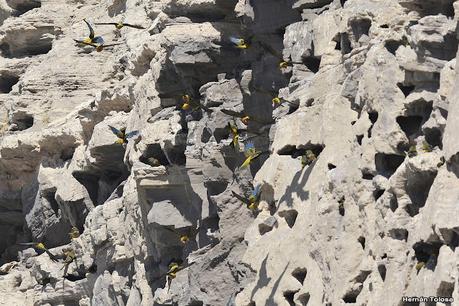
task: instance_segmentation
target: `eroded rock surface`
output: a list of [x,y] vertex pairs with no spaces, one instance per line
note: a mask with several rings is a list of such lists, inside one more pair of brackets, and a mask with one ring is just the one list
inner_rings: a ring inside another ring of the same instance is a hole
[[[459,301],[459,90],[457,58],[459,1],[383,0],[242,0],[74,1],[0,0],[0,254],[0,305],[177,305],[181,306],[340,305],[413,305],[402,301],[403,296],[446,296]],[[101,52],[73,43],[89,34],[83,19],[93,22],[123,21],[144,26],[144,30],[97,25],[94,30],[109,43],[121,43]],[[258,209],[250,211],[233,193],[248,195],[254,186],[262,187]],[[239,168],[245,158],[243,150],[251,142],[262,154],[245,169]],[[17,244],[31,241],[42,241],[59,260],[55,262],[46,254]],[[186,263],[171,282],[165,281],[169,263],[181,259]],[[121,146],[109,126],[138,133]],[[240,130],[240,152],[232,147],[228,121]],[[176,106],[185,93],[202,106],[183,110]],[[77,258],[68,267],[67,278],[63,280],[64,252],[73,249]],[[229,37],[244,37],[250,46],[245,49],[235,48]],[[243,118],[232,118],[220,110],[239,112]],[[78,238],[68,236],[73,226],[82,234]]]

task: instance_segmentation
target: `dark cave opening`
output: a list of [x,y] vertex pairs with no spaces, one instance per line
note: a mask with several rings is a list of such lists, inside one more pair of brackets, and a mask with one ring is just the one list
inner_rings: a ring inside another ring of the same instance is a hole
[[14,85],[18,83],[19,79],[19,77],[18,76],[7,72],[4,72],[0,74],[0,93],[10,93]]
[[404,156],[393,154],[379,153],[375,154],[375,164],[377,172],[382,175],[388,178],[394,174],[397,169],[403,162],[405,158]]

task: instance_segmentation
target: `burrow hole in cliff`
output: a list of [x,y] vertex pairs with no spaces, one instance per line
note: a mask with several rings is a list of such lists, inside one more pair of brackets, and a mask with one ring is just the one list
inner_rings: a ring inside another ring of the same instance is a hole
[[300,295],[299,295],[297,299],[298,302],[300,302],[301,306],[307,306],[309,302],[310,298],[310,294],[308,293],[304,293]]
[[[396,55],[396,52],[400,46],[404,45],[407,43],[402,40],[389,39],[385,41],[384,46],[391,54]],[[406,40],[406,37],[405,38]]]
[[363,284],[367,278],[371,271],[367,271],[363,270],[354,278],[354,283],[351,287],[342,298],[345,303],[356,303],[358,295],[360,294],[363,287]]
[[355,41],[358,42],[360,38],[364,35],[368,36],[369,34],[369,30],[372,24],[371,19],[365,18],[358,18],[350,21],[350,24]]
[[377,268],[380,276],[383,281],[385,281],[387,269],[385,265],[383,264],[379,264]]
[[201,301],[191,301],[191,302],[186,305],[188,306],[202,306],[205,304]]
[[[213,135],[218,144],[219,143],[222,141],[222,140],[227,139],[230,137],[230,133],[229,128],[225,126],[224,128],[215,128]],[[205,131],[207,129],[207,131],[206,133],[208,134],[207,141],[203,141],[203,142],[207,142],[210,138],[212,136],[211,131],[207,128],[204,128]],[[204,135],[204,130],[203,132]]]
[[139,161],[150,166],[155,167],[162,165],[166,166],[170,164],[164,152],[161,148],[160,144],[148,144],[145,150],[139,158]]
[[295,269],[294,269],[291,274],[296,279],[300,282],[300,283],[302,286],[307,275],[307,269],[305,268],[300,267]]
[[399,88],[404,95],[406,97],[412,93],[415,89],[416,87],[414,85],[410,84],[405,84],[401,82],[402,83],[397,83],[398,88]]
[[374,126],[374,125],[378,119],[379,115],[377,111],[372,111],[368,112],[368,117],[371,123],[371,125],[368,130],[367,135],[368,138],[371,138],[372,136],[372,130]]
[[[454,282],[449,282],[441,281],[439,286],[437,290],[437,296],[451,298],[453,294],[454,290]],[[448,303],[446,305],[450,306],[452,304]]]
[[432,172],[426,171],[422,172],[410,173],[406,179],[405,186],[406,192],[410,199],[411,203],[407,205],[405,209],[412,218],[419,213],[420,208],[424,206],[429,195],[430,189],[437,174],[437,172]]
[[373,191],[373,195],[375,202],[378,201],[379,198],[384,194],[385,190],[386,189],[377,189]]
[[16,1],[6,0],[7,4],[14,10],[12,14],[15,18],[33,9],[42,7],[41,6],[41,1],[36,0]]
[[[43,54],[47,54],[52,48],[53,38],[42,39],[42,35],[49,34],[47,33],[42,33],[42,31],[37,31],[36,35],[30,38],[30,39],[26,45],[15,45],[13,37],[13,43],[5,41],[0,45],[0,50],[3,57],[10,58],[20,58],[28,56],[34,56]],[[20,33],[16,33],[16,35],[20,35]]]
[[311,56],[307,56],[302,59],[303,64],[308,68],[311,72],[316,73],[319,71],[321,62],[321,57]]
[[454,16],[454,9],[453,4],[455,0],[419,0],[417,1],[404,1],[400,2],[400,5],[410,11],[414,11],[418,13],[422,17],[432,15],[436,15],[441,14],[451,18],[455,17]]
[[56,216],[59,216],[59,205],[55,198],[56,192],[57,191],[43,191],[41,194],[42,198],[48,203]]
[[0,93],[10,93],[14,85],[18,83],[19,79],[19,75],[18,77],[17,75],[7,71],[4,71],[0,73]]
[[[419,91],[425,90],[431,92],[437,92],[440,86],[440,72],[418,71],[413,71],[405,70],[405,78],[403,82],[401,82],[399,87],[406,96],[414,90]],[[413,89],[410,91],[411,87]],[[407,87],[403,89],[403,87]]]
[[423,128],[423,132],[425,137],[426,142],[432,146],[433,147],[438,147],[441,149],[443,148],[442,143],[442,137],[443,137],[442,133],[440,129],[436,127],[431,127],[433,128]]
[[390,237],[393,239],[403,241],[407,241],[409,233],[408,230],[407,230],[403,228],[394,228],[389,230],[388,235]]
[[337,50],[341,51],[341,54],[344,55],[349,53],[352,51],[352,47],[351,42],[347,33],[338,33],[333,39],[332,41],[335,42],[335,50]]
[[34,123],[34,117],[31,115],[23,111],[17,111],[11,115],[10,122],[10,130],[13,131],[22,131],[28,129],[32,127]]
[[366,244],[365,246],[366,240],[364,236],[360,236],[357,240],[361,246],[364,251],[366,246]]
[[298,211],[294,209],[290,209],[292,210],[286,210],[279,212],[279,216],[285,219],[286,223],[291,229],[294,225],[296,221],[298,215]]
[[344,206],[345,198],[343,195],[338,201],[338,211],[341,216],[345,216],[345,208]]
[[397,197],[393,194],[392,193],[390,200],[389,206],[392,212],[395,212],[399,206],[398,203]]
[[296,305],[294,301],[294,298],[295,294],[300,290],[294,290],[296,291],[290,290],[286,290],[288,291],[283,292],[283,295],[286,300],[289,304],[290,306],[294,306]]
[[278,150],[277,154],[282,155],[289,155],[293,158],[297,158],[304,155],[308,149],[309,150],[312,151],[316,157],[317,159],[325,147],[326,146],[319,144],[307,144],[305,145],[299,145],[298,147],[293,145],[287,145],[282,148]]
[[375,155],[375,161],[376,171],[380,174],[387,178],[388,178],[394,174],[397,169],[403,162],[405,158],[404,156],[393,154],[378,153],[376,154]]
[[426,264],[425,267],[433,271],[434,271],[437,263],[437,259],[440,249],[442,245],[440,242],[431,242],[427,243],[423,241],[414,244],[413,249],[415,252],[415,257],[418,262],[422,262]]
[[85,187],[94,205],[98,205],[97,204],[99,189],[99,177],[100,176],[85,172],[73,172],[72,175],[77,181]]
[[94,173],[88,172],[76,171],[71,174],[79,183],[85,187],[93,204],[96,206],[104,203],[118,186],[120,182],[126,179],[128,175],[118,172],[114,172]]
[[428,102],[422,99],[410,103],[407,107],[406,106],[405,115],[396,117],[396,121],[407,137],[409,139],[413,137],[418,135],[421,131],[422,124],[426,122],[429,118],[432,112],[432,102]]

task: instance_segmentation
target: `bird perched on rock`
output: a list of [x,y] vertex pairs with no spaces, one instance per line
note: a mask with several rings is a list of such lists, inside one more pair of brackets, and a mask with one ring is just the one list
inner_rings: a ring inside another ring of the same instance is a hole
[[433,147],[426,141],[425,140],[422,142],[422,146],[421,148],[424,152],[429,153],[427,152],[431,152],[433,151]]
[[307,150],[304,152],[306,153],[301,156],[301,160],[302,168],[303,168],[307,165],[309,165],[317,159],[317,157],[312,150]]
[[422,261],[418,262],[415,266],[415,268],[417,272],[417,274],[419,273],[421,269],[425,267],[426,263]]
[[73,248],[68,249],[64,250],[63,249],[64,261],[64,265],[61,269],[61,270],[64,269],[64,276],[67,275],[68,268],[71,263],[76,259],[76,254]]
[[180,104],[179,108],[185,111],[186,111],[190,110],[195,111],[199,109],[202,109],[208,112],[209,112],[213,111],[209,108],[200,103],[195,101],[190,95],[186,94],[184,95],[182,95]]
[[251,210],[257,210],[260,199],[261,193],[261,185],[257,185],[252,191],[249,197],[247,198],[238,194],[233,191],[232,192],[233,196],[235,197],[243,203],[246,204],[247,208]]
[[245,160],[240,167],[240,169],[243,169],[249,166],[253,160],[257,159],[263,152],[257,150],[252,142],[248,142],[245,146],[244,150],[244,154],[246,158]]
[[184,263],[183,260],[179,259],[173,259],[169,262],[168,267],[168,271],[162,274],[158,277],[155,279],[160,279],[166,276],[167,283],[168,289],[169,291],[170,285],[171,283],[174,278],[176,278],[178,272],[192,265],[194,263]]
[[126,133],[126,128],[124,127],[120,129],[118,129],[110,125],[107,126],[111,129],[110,130],[119,138],[114,142],[118,144],[123,144],[123,145],[128,143],[128,139],[138,135],[139,132],[137,131],[132,131],[128,133]]
[[72,239],[75,239],[79,237],[80,235],[80,233],[77,227],[73,226],[70,231],[69,233],[69,237]]
[[36,251],[41,252],[46,252],[52,261],[57,262],[58,260],[56,256],[49,251],[43,243],[39,242],[30,242],[26,243],[19,243],[19,245],[33,247]]
[[135,25],[121,22],[101,22],[99,23],[95,23],[95,25],[111,25],[115,26],[115,28],[119,30],[120,29],[126,26],[127,27],[129,27],[137,29],[144,29],[146,28],[139,25]]
[[407,156],[411,158],[412,157],[414,157],[418,155],[417,147],[416,144],[414,144],[409,147],[408,151],[405,152]]

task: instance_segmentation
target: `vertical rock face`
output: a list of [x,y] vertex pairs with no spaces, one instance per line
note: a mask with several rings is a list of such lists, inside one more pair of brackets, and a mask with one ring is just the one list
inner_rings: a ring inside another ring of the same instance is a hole
[[[402,296],[441,296],[459,301],[459,101],[456,60],[458,48],[457,31],[459,2],[408,0],[244,0],[70,1],[0,0],[0,147],[0,291],[3,305],[212,305],[409,305]],[[83,19],[93,22],[123,22],[140,25],[146,29],[95,25],[96,35],[103,35],[106,44],[118,44],[98,52],[93,47],[76,45],[73,39],[81,39],[89,34]],[[254,208],[242,201],[257,187],[261,190]],[[19,244],[32,241],[45,243],[51,254]],[[241,167],[252,145],[258,154],[247,167]],[[77,257],[63,270],[70,249]],[[239,135],[239,148],[231,142],[235,129]],[[237,48],[231,37],[244,39]],[[172,262],[179,263],[178,271],[170,271]],[[191,100],[177,107],[186,94]],[[130,137],[120,145],[123,132]],[[81,235],[68,236],[72,229]]]

